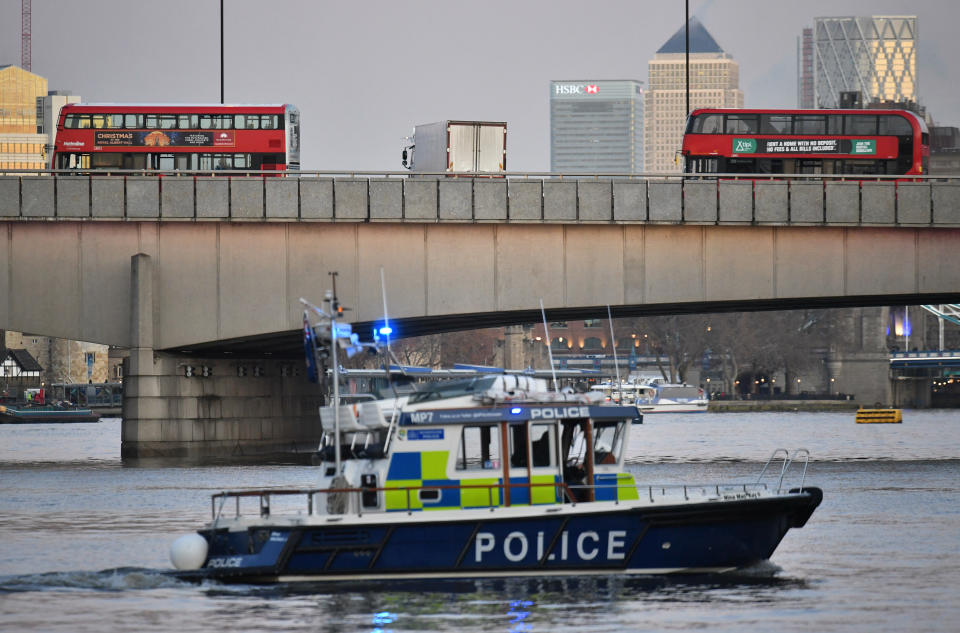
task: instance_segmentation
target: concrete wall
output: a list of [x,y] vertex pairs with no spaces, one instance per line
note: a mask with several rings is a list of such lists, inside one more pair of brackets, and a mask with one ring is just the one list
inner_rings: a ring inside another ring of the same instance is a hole
[[66,220],[125,219],[329,222],[344,221],[473,222],[492,221],[709,223],[718,224],[759,223],[809,225],[960,226],[960,182],[953,180],[859,182],[809,179],[729,181],[668,178],[577,179],[512,177],[503,179],[370,177],[281,177],[99,176],[0,176],[0,218],[54,218]]
[[[318,448],[322,433],[318,412],[321,401],[319,386],[306,380],[303,361],[215,360],[180,357],[148,351],[142,354],[132,353],[125,363],[124,393],[121,454],[125,458],[167,457],[198,458],[214,456],[246,457],[276,453],[309,452]],[[187,376],[188,368],[193,369],[193,376]]]
[[327,271],[339,271],[338,291],[354,322],[381,319],[380,268],[385,268],[389,311],[397,318],[538,309],[540,297],[547,308],[897,295],[923,295],[960,292],[960,228],[881,226],[808,226],[577,222],[312,222],[20,221],[0,222],[0,328],[125,347],[130,347],[130,257],[141,252],[152,257],[150,283],[157,302],[149,314],[154,330],[153,349],[165,349],[233,338],[298,330],[303,320],[299,297],[320,301],[330,284]]

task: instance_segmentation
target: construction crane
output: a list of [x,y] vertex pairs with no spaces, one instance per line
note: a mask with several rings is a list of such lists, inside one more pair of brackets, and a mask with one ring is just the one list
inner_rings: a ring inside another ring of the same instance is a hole
[[22,10],[21,56],[21,68],[31,72],[31,0],[21,0]]

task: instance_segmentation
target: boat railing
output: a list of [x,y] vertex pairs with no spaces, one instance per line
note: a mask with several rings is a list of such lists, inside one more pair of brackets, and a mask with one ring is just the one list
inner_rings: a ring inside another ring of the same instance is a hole
[[211,502],[212,517],[215,522],[221,518],[228,500],[233,499],[235,504],[235,517],[242,517],[241,498],[259,498],[259,515],[264,518],[271,515],[271,497],[305,496],[307,515],[313,515],[315,508],[319,507],[317,496],[326,495],[328,501],[338,498],[352,498],[356,501],[353,514],[360,516],[366,513],[382,513],[381,509],[372,507],[364,508],[362,495],[373,493],[403,493],[406,501],[405,506],[391,509],[391,511],[405,511],[410,513],[417,509],[413,502],[413,495],[417,495],[420,491],[463,490],[487,490],[488,506],[470,506],[470,509],[484,509],[488,508],[492,511],[506,506],[499,501],[503,498],[503,488],[515,489],[553,488],[559,491],[561,497],[575,504],[578,499],[570,486],[563,482],[531,483],[439,485],[378,488],[371,487],[316,489],[264,489],[240,491],[225,491],[212,495]]
[[802,459],[802,470],[799,490],[802,491],[804,486],[806,473],[809,461],[809,450],[803,448],[795,449],[792,455],[786,448],[779,448],[774,450],[761,471],[756,483],[760,483],[763,479],[771,465],[779,460],[780,466],[780,472],[778,477],[776,490],[778,493],[782,491],[785,477],[793,463]]
[[311,515],[324,513],[315,511],[323,506],[341,508],[338,512],[327,511],[329,515],[343,514],[362,515],[383,512],[379,504],[364,506],[364,495],[377,494],[402,494],[404,501],[399,507],[392,507],[389,511],[410,513],[424,508],[420,491],[436,491],[439,499],[442,490],[474,491],[481,490],[486,491],[487,505],[471,505],[468,509],[488,509],[493,512],[506,507],[504,490],[528,489],[530,498],[535,488],[554,488],[558,493],[560,501],[553,505],[560,507],[563,502],[575,506],[592,498],[604,497],[615,504],[646,499],[651,503],[675,503],[681,500],[725,501],[759,496],[771,488],[768,483],[760,481],[751,483],[724,483],[653,485],[620,484],[573,485],[563,482],[442,485],[313,489],[266,489],[239,491],[225,491],[212,495],[211,510],[214,523],[223,518],[228,500],[233,500],[236,519],[250,512],[241,506],[241,499],[257,498],[260,518],[268,518],[271,514],[273,498],[301,496],[304,500],[284,508]]

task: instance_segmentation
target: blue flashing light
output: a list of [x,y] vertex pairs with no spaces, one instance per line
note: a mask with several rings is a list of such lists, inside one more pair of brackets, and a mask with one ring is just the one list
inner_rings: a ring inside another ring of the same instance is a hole
[[377,332],[381,335],[387,336],[393,333],[393,329],[390,326],[386,325],[377,330]]
[[523,409],[520,407],[513,407],[510,409],[510,413],[514,415],[517,415],[521,413]]

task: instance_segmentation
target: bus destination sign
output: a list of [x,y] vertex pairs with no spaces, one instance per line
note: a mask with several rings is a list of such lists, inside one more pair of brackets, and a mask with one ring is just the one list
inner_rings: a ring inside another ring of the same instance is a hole
[[805,138],[801,139],[770,139],[734,138],[732,142],[732,153],[737,154],[831,154],[854,155],[876,155],[876,140],[872,139]]
[[139,146],[172,147],[233,147],[235,143],[235,135],[233,131],[166,131],[156,130],[147,132],[137,131],[107,130],[97,130],[94,136],[94,146]]

